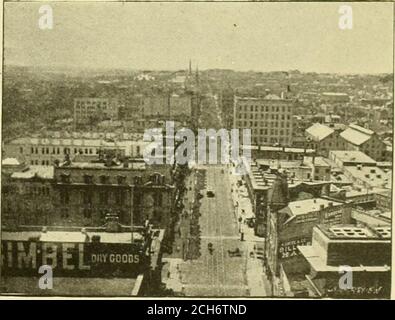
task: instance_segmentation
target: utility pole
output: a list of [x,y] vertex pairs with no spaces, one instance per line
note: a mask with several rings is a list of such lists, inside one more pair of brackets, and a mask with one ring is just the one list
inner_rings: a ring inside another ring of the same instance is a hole
[[130,185],[130,211],[131,227],[131,240],[132,244],[134,242],[133,229],[133,198],[133,185]]

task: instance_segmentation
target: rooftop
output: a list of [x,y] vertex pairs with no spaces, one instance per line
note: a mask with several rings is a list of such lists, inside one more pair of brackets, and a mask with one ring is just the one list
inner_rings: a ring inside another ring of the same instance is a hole
[[374,132],[368,129],[359,126],[354,124],[351,124],[347,129],[340,134],[345,140],[353,144],[358,146],[364,143],[369,140],[374,133]]
[[[89,242],[92,240],[92,236],[100,236],[100,243],[122,243],[126,244],[132,242],[132,232],[116,232],[94,231],[87,231],[86,234],[81,231],[45,231],[47,232],[39,231],[24,231],[14,232],[2,231],[2,240],[27,241],[33,238],[43,242],[65,242],[78,243]],[[133,232],[133,240],[143,240],[143,235],[139,232]],[[86,237],[87,234],[89,238]]]
[[334,160],[338,160],[344,163],[365,164],[375,165],[376,161],[364,153],[360,151],[355,151],[345,150],[347,151],[339,150],[330,150],[329,153],[330,157]]
[[124,164],[121,162],[113,162],[111,166],[106,166],[106,162],[71,162],[70,164],[66,164],[64,163],[60,165],[60,168],[65,169],[103,169],[116,170],[114,169],[121,170],[145,170],[147,165],[143,162],[128,162],[127,167],[124,167]]
[[333,133],[334,131],[333,129],[327,126],[323,125],[319,123],[316,123],[306,129],[306,132],[316,141],[321,141]]
[[364,166],[345,166],[344,169],[345,173],[349,173],[353,178],[357,179],[365,185],[367,185],[372,188],[392,189],[392,171],[388,171],[386,172],[381,169],[377,167],[371,166],[368,167]]
[[391,240],[391,226],[369,227],[361,227],[353,225],[339,225],[331,226],[321,225],[317,225],[317,227],[324,235],[330,239],[335,240],[346,240],[350,241],[359,240],[378,240],[382,239]]
[[338,96],[345,97],[349,95],[347,93],[333,92],[323,92],[322,95],[325,96]]
[[19,166],[21,164],[18,159],[14,158],[6,158],[2,160],[2,165],[5,166]]
[[48,166],[32,165],[30,166],[29,166],[28,170],[17,172],[12,173],[11,178],[20,179],[30,179],[34,178],[47,179],[53,179],[54,177],[54,167],[52,166]]
[[313,212],[317,212],[325,208],[332,206],[334,207],[343,205],[343,203],[321,198],[312,198],[314,199],[309,199],[290,202],[287,207],[279,211],[280,212],[286,211],[288,214],[288,212],[295,216],[301,215]]

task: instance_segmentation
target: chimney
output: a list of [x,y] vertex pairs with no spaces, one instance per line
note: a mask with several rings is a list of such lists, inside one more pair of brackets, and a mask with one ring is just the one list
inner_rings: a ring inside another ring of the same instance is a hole
[[323,204],[320,205],[320,210],[323,210],[325,207],[325,205]]
[[333,202],[329,202],[328,205],[329,207],[333,207]]

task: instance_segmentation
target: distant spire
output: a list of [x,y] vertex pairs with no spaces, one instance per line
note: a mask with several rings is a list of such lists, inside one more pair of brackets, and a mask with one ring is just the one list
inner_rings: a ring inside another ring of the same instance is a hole
[[199,73],[198,64],[196,67],[196,83],[199,84]]
[[189,63],[189,75],[192,75],[192,63],[190,58]]

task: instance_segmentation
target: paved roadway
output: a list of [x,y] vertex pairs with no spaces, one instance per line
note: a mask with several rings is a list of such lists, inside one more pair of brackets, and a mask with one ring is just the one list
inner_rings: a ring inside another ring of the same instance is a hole
[[[228,175],[221,172],[223,168],[225,173],[227,169],[222,165],[199,166],[199,169],[206,170],[205,189],[202,191],[204,196],[201,200],[201,204],[200,211],[201,215],[199,221],[201,232],[201,255],[198,259],[186,262],[180,265],[185,296],[245,296],[249,294],[246,275],[246,264],[247,254],[243,249],[246,244],[239,240],[239,235],[230,193],[230,185]],[[233,250],[238,247],[242,252],[242,257],[230,257],[227,250]],[[215,198],[208,198],[206,195],[207,188],[213,190],[215,194]],[[208,245],[209,241],[213,244],[214,250],[211,255],[208,250]]]

